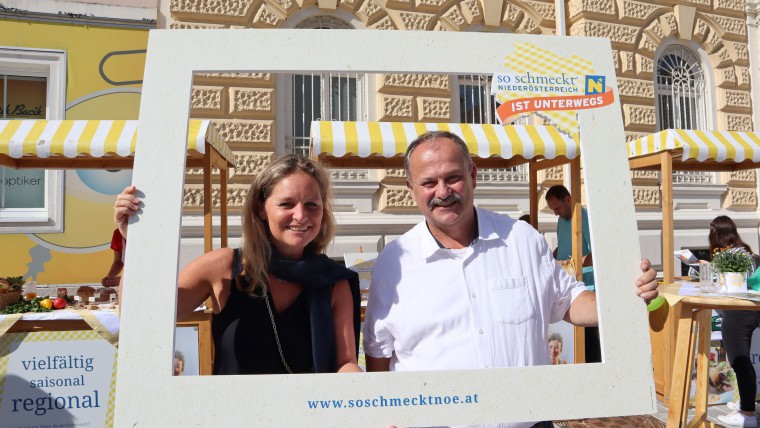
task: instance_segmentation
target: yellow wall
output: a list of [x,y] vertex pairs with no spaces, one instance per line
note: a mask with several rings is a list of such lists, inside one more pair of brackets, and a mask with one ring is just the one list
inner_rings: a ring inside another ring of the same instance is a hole
[[[149,31],[145,30],[4,20],[0,24],[0,46],[61,50],[67,52],[66,91],[66,119],[138,119],[141,83],[120,84],[121,82],[142,81],[145,53],[123,53],[127,51],[146,50]],[[84,283],[99,282],[109,269],[113,256],[108,247],[113,229],[112,208],[114,197],[131,179],[131,171],[80,171],[66,171],[65,186],[64,233],[31,235],[17,234],[0,235],[0,247],[3,255],[0,259],[0,277],[22,275],[35,278],[40,284]],[[103,66],[103,74],[99,71],[100,60],[112,53]]]

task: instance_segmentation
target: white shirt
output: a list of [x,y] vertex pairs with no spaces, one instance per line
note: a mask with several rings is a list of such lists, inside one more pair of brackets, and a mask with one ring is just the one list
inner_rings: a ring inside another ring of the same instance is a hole
[[377,358],[390,358],[390,369],[398,371],[442,370],[545,365],[550,363],[547,341],[547,326],[563,318],[575,298],[585,290],[584,285],[566,274],[555,261],[543,237],[527,223],[477,208],[478,238],[470,247],[458,250],[441,249],[430,233],[424,221],[399,238],[387,245],[378,257],[374,266],[364,327],[364,350],[367,355]]

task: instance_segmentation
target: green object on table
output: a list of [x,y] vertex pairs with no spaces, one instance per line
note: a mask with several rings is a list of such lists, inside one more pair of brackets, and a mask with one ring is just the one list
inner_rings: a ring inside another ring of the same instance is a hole
[[666,300],[663,296],[658,296],[649,303],[647,307],[648,311],[651,312],[655,311],[662,307]]

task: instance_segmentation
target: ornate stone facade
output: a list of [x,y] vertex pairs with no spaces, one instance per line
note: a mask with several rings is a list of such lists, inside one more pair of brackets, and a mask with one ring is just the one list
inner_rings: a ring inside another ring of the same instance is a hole
[[[711,103],[717,110],[708,114],[715,129],[753,130],[753,124],[747,24],[743,0],[641,0],[566,0],[566,33],[572,36],[590,36],[610,38],[627,141],[653,133],[658,127],[654,74],[661,46],[674,43],[697,47],[703,66],[708,69]],[[555,34],[555,0],[518,0],[503,2],[467,0],[334,0],[330,2],[279,0],[161,0],[168,4],[171,15],[166,23],[168,28],[294,28],[304,16],[329,15],[344,20],[351,16],[354,26],[371,30],[469,31],[484,29],[526,34]],[[195,75],[191,104],[193,117],[214,119],[217,129],[238,155],[238,167],[231,175],[230,188],[248,182],[283,145],[283,116],[278,103],[288,103],[273,74],[266,73],[200,73]],[[374,92],[367,95],[372,121],[411,121],[456,122],[457,83],[451,76],[422,74],[381,74],[369,77]],[[382,184],[374,209],[384,212],[414,211],[414,206],[404,186],[402,170],[387,170],[378,174]],[[728,185],[723,208],[747,208],[756,203],[756,174],[751,171],[721,175],[720,182]],[[641,210],[659,207],[658,172],[633,172],[634,200]],[[562,181],[562,168],[553,168],[540,174],[539,181],[544,188]],[[367,179],[365,169],[365,173],[336,174],[339,180]],[[199,193],[190,183],[186,197],[186,206],[190,206]]]

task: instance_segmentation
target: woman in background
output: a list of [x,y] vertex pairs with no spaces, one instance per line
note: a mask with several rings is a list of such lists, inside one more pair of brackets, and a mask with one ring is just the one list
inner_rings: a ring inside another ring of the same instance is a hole
[[[757,390],[756,375],[750,356],[751,341],[754,330],[760,325],[760,311],[747,311],[725,310],[722,313],[722,336],[729,362],[735,373],[739,391],[740,401],[737,411],[725,416],[718,416],[720,422],[733,427],[748,427],[753,428],[758,426],[755,411],[755,398]],[[710,255],[717,249],[725,247],[741,247],[752,253],[751,249],[739,236],[736,225],[732,219],[726,216],[718,216],[711,222],[709,235]]]

